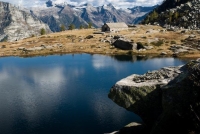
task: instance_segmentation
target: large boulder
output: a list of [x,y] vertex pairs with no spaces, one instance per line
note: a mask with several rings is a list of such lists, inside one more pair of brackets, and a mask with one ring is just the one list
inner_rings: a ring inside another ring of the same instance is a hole
[[113,45],[117,48],[124,50],[132,50],[133,46],[132,42],[133,44],[133,42],[130,41],[123,38],[120,38],[116,40],[112,45]]
[[157,71],[148,72],[143,75],[138,75],[134,74],[126,78],[121,80],[114,85],[111,89],[109,94],[109,98],[110,98],[119,105],[139,115],[143,120],[146,125],[145,129],[149,131],[148,133],[155,134],[160,134],[179,133],[183,134],[196,133],[200,133],[200,118],[199,120],[200,112],[200,61],[192,61],[187,64],[183,66],[175,67],[166,67],[161,69]]

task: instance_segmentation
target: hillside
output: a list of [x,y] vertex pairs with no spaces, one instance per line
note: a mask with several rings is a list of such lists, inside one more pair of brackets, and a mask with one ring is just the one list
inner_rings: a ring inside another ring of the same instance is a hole
[[200,27],[199,11],[200,7],[200,1],[192,0],[181,0],[177,1],[171,0],[166,0],[166,1],[149,14],[142,22],[142,24],[158,24],[164,27],[174,29],[186,28],[187,29],[199,29]]
[[[4,42],[0,43],[0,56],[24,56],[57,54],[78,53],[104,54],[109,55],[129,54],[130,55],[140,55],[167,56],[186,57],[191,58],[196,57],[200,57],[200,46],[198,43],[200,36],[197,31],[187,31],[183,34],[179,31],[167,31],[163,28],[159,26],[155,26],[149,25],[146,26],[142,25],[136,25],[136,27],[126,30],[115,33],[102,33],[97,29],[90,29],[70,30],[59,32],[49,34],[40,36],[32,37],[12,42]],[[120,45],[125,43],[129,45],[131,49],[125,50]]]

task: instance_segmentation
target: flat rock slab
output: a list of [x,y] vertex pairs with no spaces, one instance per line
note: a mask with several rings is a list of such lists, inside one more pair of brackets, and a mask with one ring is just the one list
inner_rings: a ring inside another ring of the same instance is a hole
[[177,66],[179,67],[166,67],[159,69],[161,70],[156,71],[148,72],[143,75],[139,75],[135,74],[129,76],[117,82],[116,85],[123,86],[132,86],[136,87],[149,86],[160,85],[164,85],[168,84],[168,82],[175,78],[177,76],[181,73],[181,69],[180,71],[181,66]]

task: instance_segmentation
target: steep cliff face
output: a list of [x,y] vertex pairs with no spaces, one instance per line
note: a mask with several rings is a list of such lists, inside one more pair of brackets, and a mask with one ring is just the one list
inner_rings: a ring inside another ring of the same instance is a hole
[[149,72],[143,75],[132,75],[118,82],[114,85],[110,91],[109,96],[114,102],[123,107],[138,114],[143,120],[147,127],[149,133],[154,134],[159,134],[180,133],[184,134],[195,133],[200,133],[200,105],[200,61],[192,61],[187,64],[183,66],[179,67],[175,67],[163,68],[157,71]]
[[48,26],[41,21],[35,17],[32,16],[28,13],[24,11],[19,10],[18,8],[8,3],[4,2],[0,2],[0,41],[7,40],[9,41],[13,41],[29,37],[32,35],[39,35],[40,33],[40,29],[44,28],[45,29],[47,33],[51,31]]

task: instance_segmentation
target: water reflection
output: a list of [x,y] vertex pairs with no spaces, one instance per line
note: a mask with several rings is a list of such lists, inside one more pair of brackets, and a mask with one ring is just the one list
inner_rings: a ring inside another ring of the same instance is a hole
[[[1,132],[5,134],[24,133],[53,133],[62,133],[77,134],[82,133],[95,134],[112,131],[117,129],[132,121],[139,120],[137,116],[116,105],[106,97],[110,88],[116,81],[133,73],[142,73],[150,69],[154,69],[163,65],[172,65],[181,64],[184,62],[173,59],[155,59],[139,62],[136,59],[116,56],[115,58],[107,56],[81,54],[83,55],[76,55],[54,56],[30,58],[1,58],[0,62],[0,128]],[[124,60],[123,65],[120,59],[127,59],[130,61],[136,60],[136,62],[127,62]]]
[[113,58],[119,61],[123,61],[128,62],[126,61],[134,62],[142,60],[146,61],[144,60],[152,59],[152,57],[151,56],[147,56],[143,55],[145,56],[141,55],[115,55],[111,57],[113,57]]
[[[17,67],[4,67],[0,72],[0,78],[1,92],[0,96],[1,100],[0,107],[1,114],[0,115],[0,124],[5,124],[3,126],[3,128],[6,128],[10,127],[17,122],[20,114],[20,120],[24,120],[29,123],[34,122],[38,122],[36,124],[40,122],[38,119],[42,119],[44,115],[45,116],[50,116],[53,108],[60,102],[56,100],[60,95],[60,90],[63,85],[67,84],[67,78],[63,74],[63,68],[57,67],[50,69],[34,69],[32,68],[28,70],[24,70]],[[6,119],[9,124],[4,123]],[[11,131],[13,129],[6,129]],[[3,125],[0,125],[1,129]]]

